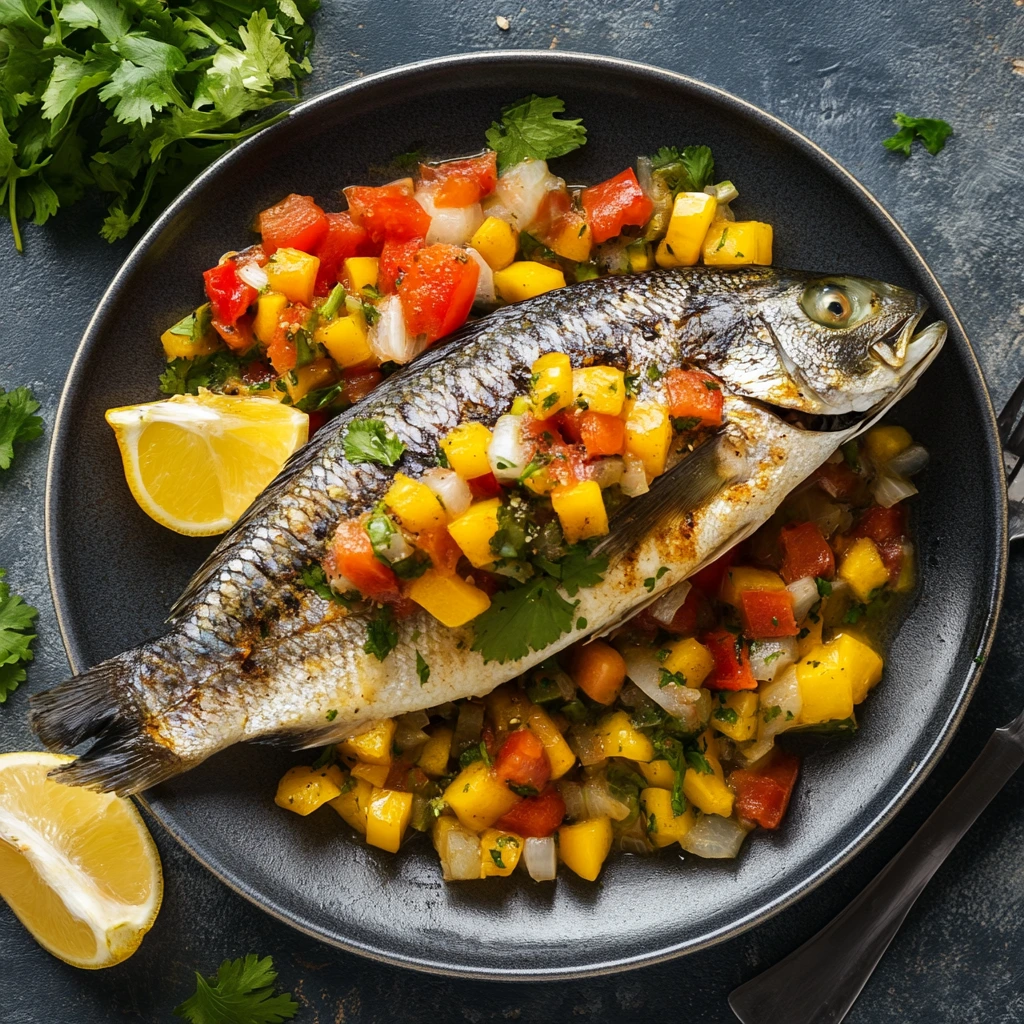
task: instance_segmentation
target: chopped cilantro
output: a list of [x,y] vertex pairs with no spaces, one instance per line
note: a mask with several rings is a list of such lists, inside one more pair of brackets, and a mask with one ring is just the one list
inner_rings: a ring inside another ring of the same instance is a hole
[[816,583],[817,591],[820,597],[826,597],[832,595],[832,583],[821,577],[816,577]]
[[693,747],[686,749],[686,761],[692,769],[700,774],[713,774],[713,770],[704,753]]
[[690,416],[692,417],[678,417],[672,419],[672,426],[678,432],[687,432],[692,430],[699,426],[701,422],[700,417]]
[[421,654],[417,649],[416,654],[416,670],[421,686],[425,685],[429,679],[430,675],[430,667]]
[[780,715],[782,710],[779,705],[773,705],[763,711],[763,720],[766,724],[769,723]]
[[632,374],[625,374],[624,379],[625,390],[627,397],[635,397],[638,393],[637,385],[641,374],[634,373]]
[[669,672],[666,668],[661,668],[659,675],[659,687],[663,688],[671,684],[682,686],[686,686],[686,676],[681,672]]
[[736,724],[738,721],[738,714],[735,709],[724,706],[719,706],[714,711],[713,716],[716,720],[724,722],[728,724]]
[[230,352],[218,351],[208,355],[198,356],[192,359],[180,357],[170,360],[159,379],[159,390],[165,395],[190,394],[197,394],[200,388],[216,389],[230,379],[240,377],[241,371],[238,358]]
[[333,601],[349,609],[358,598],[358,594],[351,593],[343,595],[338,593],[331,588],[327,580],[326,572],[320,564],[313,563],[303,568],[300,573],[301,583],[312,590],[325,601]]
[[333,722],[337,718],[338,712],[336,709],[329,709],[326,713],[325,717],[328,722]]
[[680,192],[700,192],[711,182],[714,172],[714,162],[710,147],[701,145],[683,147],[682,151],[676,147],[661,147],[651,158],[652,171],[659,176],[674,195]]
[[493,847],[489,849],[490,855],[496,866],[500,869],[505,869],[505,865],[502,858],[501,851],[498,849]]
[[899,129],[895,134],[885,139],[882,144],[889,150],[910,156],[912,145],[915,140],[920,141],[931,155],[936,155],[943,149],[947,139],[953,133],[953,129],[945,120],[939,119],[913,117],[897,112],[893,120]]
[[363,649],[366,653],[371,654],[382,662],[398,646],[398,634],[391,607],[387,605],[381,605],[376,613],[368,624],[367,637]]
[[647,367],[646,374],[647,380],[653,383],[660,380],[663,375],[662,371],[657,365],[652,363]]
[[349,423],[343,443],[345,458],[352,463],[366,463],[371,462],[387,466],[395,465],[405,450],[405,445],[395,434],[389,433],[385,423],[378,419],[356,419]]
[[534,787],[527,784],[520,784],[509,781],[507,784],[508,788],[518,795],[525,798],[534,797],[538,795],[538,790]]
[[549,160],[568,154],[586,143],[586,130],[579,119],[559,118],[555,116],[565,111],[564,101],[557,97],[541,97],[533,94],[502,109],[501,122],[494,122],[485,135],[488,146],[497,154],[499,173],[529,157],[541,160]]

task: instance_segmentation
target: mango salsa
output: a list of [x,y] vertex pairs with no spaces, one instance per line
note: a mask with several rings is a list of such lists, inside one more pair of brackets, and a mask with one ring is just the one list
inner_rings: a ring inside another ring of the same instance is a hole
[[666,643],[665,648],[669,652],[662,662],[664,669],[671,674],[679,673],[689,687],[699,687],[714,668],[714,658],[709,649],[692,637]]
[[855,540],[851,547],[847,550],[840,563],[838,573],[839,577],[847,582],[859,601],[866,602],[872,598],[874,591],[884,586],[888,581],[889,575],[874,541],[867,537],[862,537]]
[[517,865],[523,850],[523,838],[511,832],[490,828],[483,831],[480,837],[481,849],[481,877],[499,876],[504,877],[510,875]]
[[556,487],[551,492],[551,501],[567,542],[573,544],[581,540],[602,536],[608,533],[609,523],[600,486],[596,481],[589,480],[566,486]]
[[340,795],[329,801],[329,805],[341,816],[344,821],[361,834],[366,835],[366,821],[370,800],[374,787],[367,781],[351,776],[341,787]]
[[623,371],[609,366],[591,366],[572,371],[572,380],[571,384],[575,402],[581,409],[612,416],[621,416],[626,396]]
[[561,271],[533,261],[520,261],[494,273],[494,284],[498,296],[506,302],[519,302],[565,286],[565,277]]
[[392,758],[392,748],[396,727],[395,719],[384,719],[372,728],[346,740],[338,744],[338,753],[352,757],[367,764],[376,765],[390,765]]
[[461,771],[449,785],[443,794],[445,802],[465,827],[478,831],[488,827],[510,810],[520,799],[497,776],[492,767],[481,761],[475,761]]
[[472,504],[467,511],[448,524],[448,532],[473,566],[479,568],[492,564],[496,557],[490,546],[491,539],[498,530],[498,510],[501,504],[500,499],[494,498]]
[[518,248],[518,240],[512,227],[507,221],[493,216],[486,218],[470,240],[471,247],[477,250],[493,271],[500,271],[513,262]]
[[641,460],[648,477],[658,477],[664,472],[673,437],[671,421],[667,407],[658,402],[635,401],[629,411],[626,422],[626,451]]
[[449,628],[461,626],[478,616],[490,606],[490,599],[486,593],[457,575],[444,575],[432,569],[412,581],[409,588],[409,597]]
[[491,431],[482,423],[472,422],[461,424],[448,433],[439,443],[451,468],[466,480],[482,476],[490,472],[490,466],[487,453],[492,437]]
[[366,839],[367,843],[393,853],[397,852],[411,817],[412,805],[412,793],[376,788],[372,792],[369,803],[366,824]]
[[446,513],[437,495],[426,485],[400,472],[395,474],[391,485],[384,497],[384,503],[398,518],[405,529],[416,533],[446,524]]
[[599,720],[595,728],[597,737],[601,740],[606,757],[625,757],[638,762],[650,762],[654,757],[654,748],[649,738],[632,725],[629,715],[624,711],[615,711]]
[[573,399],[573,370],[568,356],[559,352],[552,352],[542,356],[533,363],[531,369],[530,410],[534,418],[543,420],[553,416],[562,409],[570,405]]
[[600,817],[582,821],[575,824],[561,826],[558,830],[559,846],[559,855],[563,863],[585,880],[594,881],[599,875],[601,868],[611,849],[613,837],[611,823],[609,817]]
[[330,765],[319,769],[303,766],[291,768],[280,780],[275,798],[276,805],[305,817],[324,804],[340,796],[344,778],[338,765]]
[[695,816],[691,807],[687,805],[682,815],[675,816],[672,805],[672,796],[669,788],[658,787],[641,790],[640,803],[647,817],[647,835],[652,844],[657,848],[662,848],[683,840],[695,823]]
[[696,265],[700,257],[702,246],[717,209],[717,199],[702,192],[681,192],[676,196],[666,235],[657,246],[656,259],[659,266],[665,268]]
[[296,249],[286,248],[279,248],[264,266],[270,288],[285,295],[290,302],[307,306],[312,306],[315,282],[320,263],[318,258]]

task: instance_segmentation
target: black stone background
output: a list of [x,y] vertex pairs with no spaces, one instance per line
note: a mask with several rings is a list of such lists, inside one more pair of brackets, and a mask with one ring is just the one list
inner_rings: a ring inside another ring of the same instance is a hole
[[[310,93],[404,62],[451,53],[500,48],[553,48],[610,54],[675,69],[729,90],[790,122],[844,163],[900,221],[944,285],[979,355],[998,407],[1024,372],[1024,20],[1024,0],[776,0],[657,0],[575,3],[546,0],[389,0],[323,0]],[[344,954],[296,933],[227,890],[154,824],[166,876],[165,907],[135,957],[113,970],[81,973],[37,948],[7,909],[0,905],[0,1020],[7,1024],[170,1021],[172,1008],[193,991],[192,969],[211,974],[222,959],[253,951],[273,955],[283,985],[300,999],[302,1024],[452,1021],[730,1022],[726,993],[813,935],[874,875],[968,767],[992,729],[1017,713],[1023,702],[1024,549],[1012,552],[1006,602],[993,656],[962,726],[940,765],[891,826],[852,863],[802,902],[743,936],[688,958],[605,978],[541,984],[478,983],[421,975]],[[1023,1021],[1024,1009],[1024,777],[1017,777],[994,802],[927,889],[848,1019],[855,1024]],[[130,247],[108,245],[98,237],[99,207],[85,202],[44,229],[26,229],[27,253],[18,257],[0,221],[0,385],[32,385],[51,423],[68,365],[100,295]],[[52,609],[43,553],[43,494],[47,441],[31,444],[0,482],[0,560],[15,588],[42,611],[30,681],[0,709],[0,751],[34,748],[26,723],[26,696],[62,679],[68,669]],[[934,160],[919,150],[908,161],[880,147],[895,109],[950,120],[957,134]],[[510,30],[498,28],[495,15],[509,18]]]

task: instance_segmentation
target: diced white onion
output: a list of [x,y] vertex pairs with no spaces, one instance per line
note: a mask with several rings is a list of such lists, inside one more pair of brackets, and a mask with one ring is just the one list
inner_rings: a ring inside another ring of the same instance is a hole
[[479,837],[459,824],[434,835],[440,835],[440,839],[435,845],[442,864],[443,877],[445,881],[478,879],[481,874],[481,846]]
[[529,837],[525,839],[523,856],[528,873],[533,880],[538,882],[556,879],[557,871],[557,850],[554,836],[542,837]]
[[679,719],[685,728],[696,732],[701,724],[701,693],[698,689],[671,683],[660,687],[662,666],[653,650],[636,645],[627,645],[620,649],[626,663],[628,677],[647,695],[671,715]]
[[496,300],[496,294],[492,269],[480,253],[472,247],[467,247],[466,251],[470,257],[479,266],[479,275],[474,300],[474,304],[485,305],[493,305]]
[[598,763],[605,759],[603,739],[593,725],[579,724],[571,727],[568,734],[568,740],[571,748],[578,758],[583,766],[587,766]]
[[484,221],[484,216],[480,203],[474,203],[464,207],[436,207],[432,189],[420,188],[414,195],[415,200],[432,219],[425,238],[427,244],[442,243],[456,245],[465,245]]
[[388,544],[383,547],[375,548],[375,552],[392,564],[411,556],[415,551],[408,542],[400,529],[396,528],[389,538]]
[[706,859],[732,859],[737,856],[748,831],[735,820],[712,814],[704,814],[680,842],[681,847],[688,852]]
[[498,180],[495,192],[496,200],[507,210],[513,225],[518,231],[529,230],[538,216],[542,204],[548,192],[565,189],[565,181],[550,172],[545,161],[527,158],[503,173]]
[[602,777],[596,777],[587,780],[583,785],[583,797],[587,818],[597,818],[606,816],[616,821],[620,821],[629,816],[630,810],[629,806],[612,795],[609,790],[607,780]]
[[906,478],[885,472],[877,474],[871,486],[872,494],[876,502],[883,507],[890,508],[901,501],[918,493],[916,486]]
[[777,678],[779,674],[796,662],[798,645],[795,637],[785,637],[786,638],[758,640],[751,643],[749,652],[750,666],[755,679],[765,682],[770,682]]
[[467,482],[453,470],[440,467],[432,467],[422,475],[421,481],[438,496],[450,520],[464,513],[472,501],[472,493]]
[[684,581],[671,588],[649,607],[648,611],[653,618],[662,625],[667,627],[671,625],[677,611],[685,602],[692,587],[690,581]]
[[558,780],[557,788],[565,804],[566,810],[566,817],[571,821],[582,819],[585,815],[585,806],[583,797],[582,788],[578,783],[566,780]]
[[244,283],[260,291],[268,286],[269,282],[268,276],[264,268],[251,261],[237,264],[237,275]]
[[[761,688],[759,695],[758,737],[754,744],[742,752],[748,764],[760,759],[771,750],[778,734],[798,725],[802,702],[796,668],[792,666],[778,676],[775,681]],[[773,712],[775,707],[780,708],[778,713]]]
[[897,476],[910,477],[923,470],[929,462],[929,454],[926,448],[922,445],[915,443],[888,461],[886,465],[887,471]]
[[408,363],[423,351],[426,346],[424,341],[409,336],[406,329],[401,303],[397,295],[390,295],[385,297],[377,307],[380,319],[370,328],[368,342],[374,354],[381,362],[392,361],[401,364]]
[[624,463],[622,458],[617,456],[602,458],[597,460],[587,467],[587,478],[597,482],[602,489],[619,484],[624,476]]
[[812,607],[819,599],[819,595],[816,581],[814,577],[804,577],[788,585],[787,589],[793,597],[793,611],[794,619],[799,623],[806,617]]
[[488,448],[488,459],[492,473],[499,482],[513,482],[522,474],[529,461],[522,438],[521,427],[521,415],[506,414],[499,417],[493,428],[492,438]]
[[649,484],[642,460],[637,456],[627,453],[623,458],[624,470],[620,485],[623,494],[629,497],[641,496],[649,491]]
[[610,240],[599,245],[592,252],[592,260],[611,274],[624,274],[630,271],[631,264],[627,249],[636,239],[627,237]]

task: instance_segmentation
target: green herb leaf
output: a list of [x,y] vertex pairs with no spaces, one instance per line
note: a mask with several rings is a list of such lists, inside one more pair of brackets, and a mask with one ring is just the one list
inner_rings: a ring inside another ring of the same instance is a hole
[[725,706],[719,706],[713,711],[713,716],[716,720],[724,722],[728,724],[736,724],[738,721],[738,713],[732,708]]
[[219,351],[212,354],[190,358],[181,357],[170,360],[159,379],[159,390],[165,395],[190,394],[198,394],[200,387],[214,390],[223,386],[229,379],[241,377],[241,370],[238,358],[230,352]]
[[425,685],[428,681],[430,676],[430,667],[421,654],[417,649],[416,654],[416,669],[419,680],[421,686]]
[[714,173],[714,161],[710,148],[702,145],[685,147],[681,150],[675,147],[662,147],[651,158],[652,171],[656,172],[674,195],[680,192],[700,192],[712,181]]
[[4,703],[8,697],[26,678],[25,664],[33,658],[31,646],[37,635],[29,632],[38,614],[36,609],[24,603],[20,596],[11,594],[9,585],[3,581],[7,571],[0,569],[0,704]]
[[398,646],[398,632],[391,607],[387,605],[381,605],[374,616],[368,624],[367,639],[363,648],[366,653],[371,654],[382,662]]
[[43,430],[43,420],[34,413],[41,407],[28,387],[18,387],[7,393],[0,386],[0,470],[7,470],[11,465],[15,452],[14,443],[22,444],[39,437]]
[[356,420],[349,422],[343,444],[345,458],[350,462],[358,464],[371,462],[387,466],[395,465],[405,450],[405,445],[395,434],[389,433],[384,422],[378,419]]
[[887,149],[909,156],[915,139],[921,142],[931,155],[937,155],[943,148],[949,136],[953,134],[953,129],[946,121],[939,119],[911,117],[898,112],[892,122],[899,127],[899,131],[882,142]]
[[499,173],[529,157],[541,160],[549,160],[568,154],[586,143],[586,130],[579,119],[558,118],[554,116],[564,112],[565,104],[560,98],[553,96],[543,98],[533,94],[503,109],[500,122],[494,122],[485,135],[488,146],[497,154]]
[[207,979],[196,971],[196,993],[173,1010],[174,1015],[196,1024],[279,1024],[294,1017],[300,1006],[288,993],[274,995],[274,984],[277,978],[271,957],[260,959],[256,954],[249,954],[244,959],[226,960],[221,964],[215,976]]
[[820,597],[826,597],[831,595],[832,591],[832,583],[820,577],[816,577],[815,581],[818,593]]
[[[300,573],[301,582],[325,601],[332,601],[349,609],[353,603],[353,596],[339,594],[329,586],[325,570],[322,565],[315,563],[303,568]],[[354,599],[359,599],[357,594]]]
[[504,663],[525,657],[530,650],[539,651],[553,643],[572,627],[575,605],[567,601],[558,593],[556,580],[550,577],[542,577],[494,595],[490,607],[474,620],[475,638],[471,649],[481,653],[485,661]]

